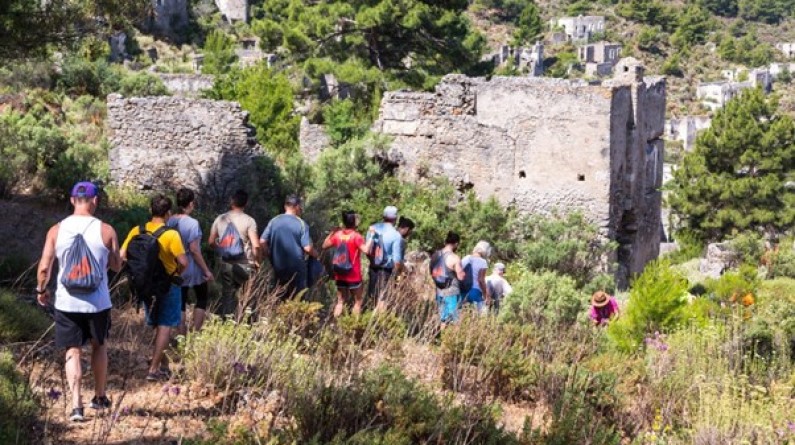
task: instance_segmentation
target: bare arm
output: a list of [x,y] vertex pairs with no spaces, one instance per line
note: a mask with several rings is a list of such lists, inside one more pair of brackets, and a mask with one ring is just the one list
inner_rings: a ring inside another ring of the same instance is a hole
[[252,253],[254,257],[255,263],[259,264],[262,259],[262,250],[259,237],[256,232],[256,228],[248,229],[248,235],[252,248]]
[[337,228],[334,228],[327,236],[324,240],[321,246],[321,249],[326,249],[332,247],[334,243],[333,242],[333,236],[341,229]]
[[364,244],[359,247],[360,251],[365,254],[369,254],[371,250],[374,243],[374,237],[375,231],[374,227],[371,226],[368,231],[369,236],[365,238],[369,238]]
[[46,290],[42,293],[37,293],[37,299],[39,304],[44,305],[48,305],[50,298],[49,293],[46,289],[49,281],[55,256],[55,246],[59,225],[55,225],[48,231],[42,253],[37,272],[37,290]]
[[478,274],[478,282],[483,294],[485,301],[489,302],[491,298],[485,278],[486,274],[486,269],[481,269]]
[[456,255],[450,255],[454,261],[454,265],[453,270],[455,271],[457,279],[459,280],[463,280],[466,276],[466,274],[462,265],[460,258]]
[[202,255],[201,250],[200,243],[200,239],[197,239],[189,244],[190,253],[196,263],[202,271],[206,280],[211,281],[214,279],[213,275],[206,263]]
[[211,229],[210,232],[209,236],[208,241],[209,246],[214,249],[217,248],[218,234],[217,229],[214,224]]
[[188,260],[186,255],[185,254],[181,254],[176,257],[177,269],[176,273],[182,273],[188,266]]
[[306,252],[309,256],[314,258],[318,258],[318,254],[313,245],[309,243],[309,245],[303,247],[304,252]]
[[123,264],[122,258],[119,251],[119,244],[117,235],[114,229],[109,225],[103,222],[102,227],[102,236],[104,244],[109,249],[108,258],[108,267],[115,272],[119,272]]

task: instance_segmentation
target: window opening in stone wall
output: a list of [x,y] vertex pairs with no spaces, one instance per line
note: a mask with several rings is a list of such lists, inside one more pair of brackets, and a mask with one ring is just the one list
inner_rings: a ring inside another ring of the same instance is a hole
[[522,171],[519,171],[519,178],[526,178],[526,172],[524,170],[520,170]]
[[580,181],[585,181],[585,175],[583,174],[578,174],[577,176],[577,180]]

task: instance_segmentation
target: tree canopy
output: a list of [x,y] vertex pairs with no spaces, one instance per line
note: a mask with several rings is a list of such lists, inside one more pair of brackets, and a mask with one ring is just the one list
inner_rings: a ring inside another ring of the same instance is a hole
[[721,239],[735,231],[754,230],[777,232],[791,229],[795,220],[795,191],[791,186],[795,164],[795,124],[789,116],[778,114],[776,99],[766,97],[760,89],[745,90],[740,97],[733,100],[717,113],[710,128],[699,135],[694,151],[685,156],[681,167],[674,172],[672,207],[681,218],[687,228],[704,239],[713,240]]

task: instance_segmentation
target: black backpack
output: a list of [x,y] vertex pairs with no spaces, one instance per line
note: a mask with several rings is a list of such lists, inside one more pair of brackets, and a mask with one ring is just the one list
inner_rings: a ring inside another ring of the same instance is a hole
[[[74,236],[70,247],[65,251],[63,264],[60,266],[63,270],[60,281],[64,288],[72,294],[89,294],[95,291],[99,286],[103,279],[105,271],[100,267],[99,263],[92,253],[82,233],[79,233]],[[93,220],[86,227],[85,231],[95,221]]]
[[443,250],[438,250],[432,255],[430,263],[430,270],[431,276],[435,284],[438,289],[447,289],[452,283],[452,278],[448,271],[445,261],[447,256]]
[[165,226],[160,227],[153,233],[146,230],[145,225],[140,225],[138,234],[133,237],[128,244],[126,252],[126,268],[132,284],[131,288],[135,297],[136,305],[145,304],[150,307],[150,311],[153,319],[156,312],[152,305],[157,303],[157,299],[166,295],[171,287],[171,279],[166,271],[165,267],[159,258],[160,246],[157,239],[166,231],[175,229]]
[[332,259],[332,268],[334,273],[342,275],[350,273],[353,269],[353,265],[350,258],[347,241],[351,238],[350,235],[340,235],[338,238],[340,243],[335,249]]
[[473,273],[473,269],[471,259],[464,268],[465,278],[461,282],[460,286],[461,294],[464,295],[468,294],[471,289],[472,289],[474,281]]

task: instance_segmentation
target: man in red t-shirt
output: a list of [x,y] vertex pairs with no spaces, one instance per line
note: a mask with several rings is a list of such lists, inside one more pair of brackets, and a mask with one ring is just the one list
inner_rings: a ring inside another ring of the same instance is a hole
[[352,295],[354,299],[353,314],[360,315],[363,301],[361,258],[361,253],[367,253],[372,242],[366,243],[362,235],[356,231],[359,221],[359,215],[352,211],[344,211],[342,215],[343,227],[334,228],[321,245],[323,249],[334,248],[334,277],[337,289],[337,301],[333,313],[335,317],[339,317],[343,311],[345,300]]

